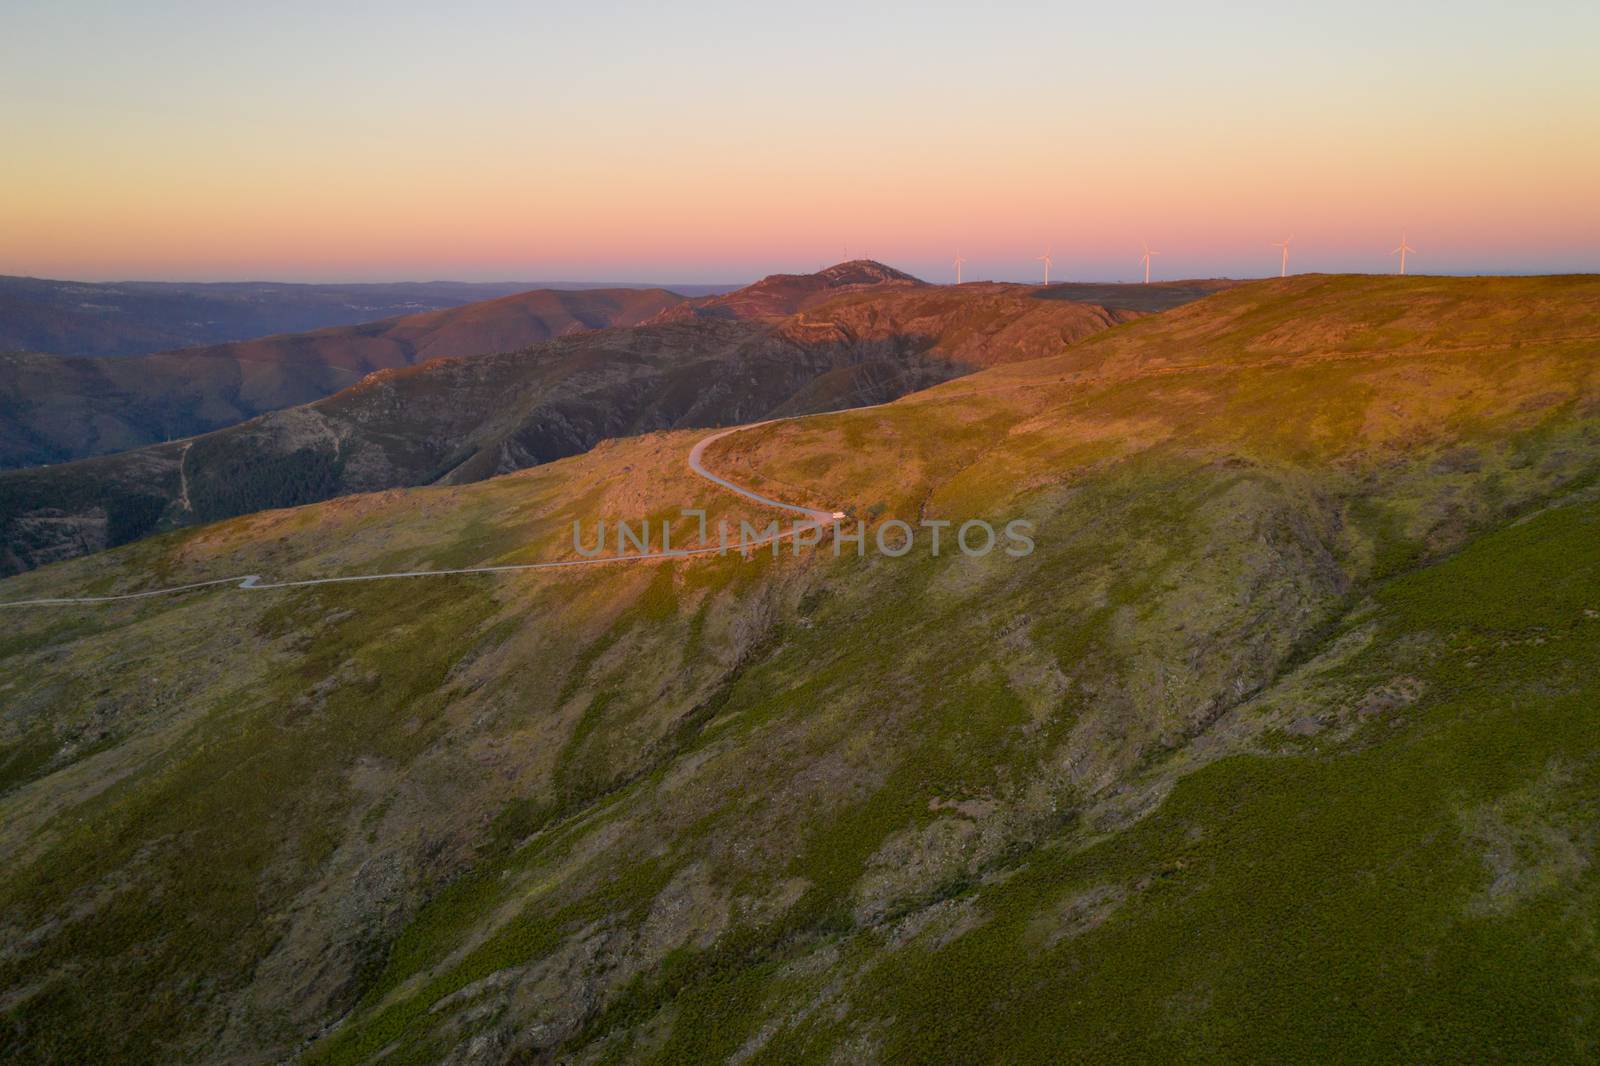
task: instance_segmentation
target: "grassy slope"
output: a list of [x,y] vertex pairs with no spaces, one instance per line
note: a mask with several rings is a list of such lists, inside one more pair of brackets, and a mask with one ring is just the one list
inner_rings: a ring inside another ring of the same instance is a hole
[[[1591,1054],[1600,750],[1594,728],[1600,508],[1588,493],[1600,456],[1593,360],[1600,287],[1594,281],[1302,280],[1243,288],[1088,341],[1062,357],[989,372],[882,409],[759,430],[727,441],[714,463],[863,515],[1032,517],[1040,548],[1026,559],[730,560],[514,579],[457,579],[253,595],[224,591],[110,609],[18,615],[3,645],[0,849],[14,870],[0,884],[7,949],[0,953],[1,1038],[40,1058],[280,1054],[352,1011],[308,1056],[318,1061],[431,1061],[475,1034],[490,1057],[562,1046],[581,1060],[750,1061],[1370,1057],[1564,1059]],[[667,515],[686,502],[728,506],[680,470],[692,434],[659,434],[481,485],[362,497],[183,532],[6,581],[5,597],[247,572],[294,574],[555,556],[573,517]]]
[[[1341,712],[1373,684],[1398,675],[1415,681],[1426,697],[1406,707],[1355,714],[1346,736],[1287,740],[1279,751],[1220,760],[1184,780],[1155,814],[1126,833],[1032,856],[991,887],[958,887],[949,895],[975,930],[945,946],[924,941],[859,975],[850,996],[889,1017],[919,1021],[884,1032],[884,1057],[962,1061],[1265,1059],[1573,1061],[1594,1054],[1599,1039],[1592,1004],[1600,882],[1591,867],[1600,821],[1600,696],[1594,603],[1600,603],[1600,508],[1590,502],[1565,507],[1476,542],[1452,560],[1383,585],[1361,620],[1341,623],[1324,647],[1358,626],[1373,629],[1361,653],[1319,664],[1290,697],[1296,708]],[[787,1051],[820,1056],[838,1032],[815,1022],[783,1035]],[[1279,697],[1276,688],[1237,711],[1240,716],[1268,715]],[[850,945],[868,961],[870,946]]]

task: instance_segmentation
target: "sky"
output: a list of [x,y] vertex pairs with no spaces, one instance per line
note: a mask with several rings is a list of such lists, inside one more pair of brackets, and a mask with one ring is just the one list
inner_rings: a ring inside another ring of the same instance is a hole
[[1198,3],[756,3],[338,2],[233,5],[165,0],[3,0],[0,17],[0,273],[83,279],[287,280],[538,279],[732,282],[869,255],[932,280],[949,280],[958,250],[968,279],[1036,280],[1048,249],[1055,279],[1136,279],[1142,242],[1149,242],[1156,278],[1276,274],[1279,241],[1292,235],[1291,270],[1387,271],[1403,231],[1413,273],[1600,271],[1600,2]]

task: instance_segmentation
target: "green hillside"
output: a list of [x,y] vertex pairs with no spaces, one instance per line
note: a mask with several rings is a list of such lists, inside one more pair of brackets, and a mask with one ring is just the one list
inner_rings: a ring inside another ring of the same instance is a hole
[[[32,1061],[578,1062],[1580,1061],[1596,1055],[1600,811],[1600,278],[1469,279],[1306,277],[1243,286],[1103,332],[1050,357],[998,367],[875,408],[765,426],[719,440],[706,462],[739,483],[870,523],[952,521],[936,558],[923,531],[903,558],[819,549],[497,576],[430,577],[258,592],[229,587],[94,607],[6,608],[0,676],[0,1048]],[[254,572],[274,580],[571,558],[574,520],[669,518],[685,506],[755,522],[757,509],[689,473],[684,457],[703,433],[678,430],[607,442],[584,454],[484,482],[360,495],[181,530],[0,581],[0,601],[131,591]],[[1033,523],[1033,553],[972,558],[950,548],[954,527],[971,518]]]

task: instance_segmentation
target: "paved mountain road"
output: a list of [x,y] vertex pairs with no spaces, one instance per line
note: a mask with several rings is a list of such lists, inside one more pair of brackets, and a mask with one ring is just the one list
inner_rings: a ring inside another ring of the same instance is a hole
[[719,430],[698,441],[689,452],[688,465],[693,474],[761,505],[802,515],[807,520],[794,523],[790,529],[736,545],[717,545],[536,563],[351,575],[266,583],[258,574],[233,576],[176,586],[108,596],[45,598],[0,603],[0,607],[91,605],[132,600],[233,583],[239,589],[268,590],[367,581],[455,575],[507,573],[683,558],[734,551],[753,551],[796,536],[803,531],[826,529],[844,517],[843,512],[830,512],[774,500],[726,479],[707,469],[702,461],[706,447],[717,441],[737,433],[789,419],[776,419]]
[[[237,584],[238,588],[265,590],[364,581],[467,574],[502,573],[670,559],[725,552],[727,547],[720,545],[539,563],[356,575],[278,582],[262,582],[259,575],[245,575],[113,596],[39,599],[0,603],[0,608],[106,603],[174,593],[221,584]],[[722,438],[776,423],[796,421],[832,414],[853,413],[888,406],[891,402],[775,419],[718,430],[695,443],[688,456],[688,466],[694,474],[755,503],[805,516],[807,520],[774,537],[765,537],[742,546],[752,551],[776,540],[790,539],[803,530],[827,527],[844,517],[842,512],[829,512],[775,500],[721,477],[703,466],[705,448]],[[1118,380],[1131,380],[1208,371],[1251,369],[1309,362],[1372,360],[1378,353],[1328,352],[1310,355],[1280,356],[1253,360],[1192,363],[1146,367],[1116,376]],[[1109,378],[1091,373],[962,390],[952,381],[941,398],[949,399],[1067,385],[1086,386],[1104,383]],[[1482,346],[1463,346],[1463,350],[1479,350]]]

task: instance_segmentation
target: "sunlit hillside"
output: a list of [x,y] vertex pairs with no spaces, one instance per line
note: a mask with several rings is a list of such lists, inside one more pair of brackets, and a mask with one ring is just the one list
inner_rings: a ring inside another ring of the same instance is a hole
[[[882,402],[989,365],[1044,356],[1140,313],[1061,298],[1060,290],[1014,285],[930,286],[875,263],[850,263],[815,275],[780,275],[729,294],[713,313],[656,316],[654,309],[681,299],[663,291],[535,293],[369,326],[272,339],[184,357],[175,372],[150,376],[143,406],[168,413],[196,400],[243,417],[210,390],[238,397],[239,376],[307,391],[324,371],[346,383],[337,393],[206,434],[42,468],[0,472],[0,575],[127,543],[156,531],[359,492],[477,480],[583,452],[600,441],[655,430],[724,424]],[[6,393],[54,397],[22,404],[20,417],[0,420],[0,452],[8,434],[31,441],[42,424],[60,415],[68,436],[117,422],[97,414],[104,406],[139,409],[120,388],[89,384],[81,396],[43,370],[8,377],[0,359],[0,408]],[[1202,294],[1187,287],[1160,293],[1169,306]],[[1131,286],[1108,286],[1096,295],[1126,299]],[[573,314],[602,325],[616,315],[614,328],[585,330]],[[530,345],[567,320],[566,336]],[[756,313],[782,305],[791,311],[768,318]]]

